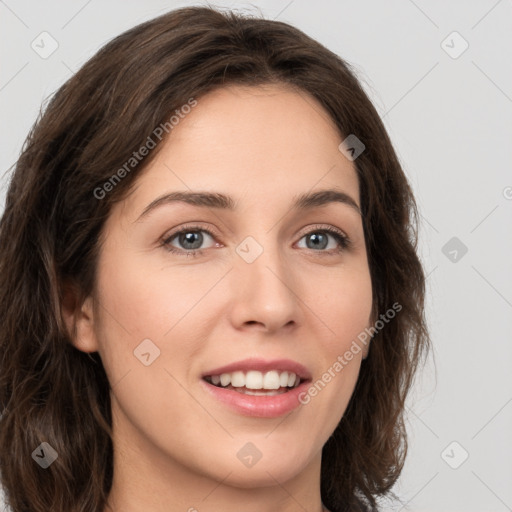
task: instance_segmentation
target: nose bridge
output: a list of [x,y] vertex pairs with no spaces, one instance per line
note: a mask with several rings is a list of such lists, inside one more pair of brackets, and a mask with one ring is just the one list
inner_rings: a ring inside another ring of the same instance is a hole
[[276,233],[272,232],[248,236],[236,247],[235,270],[234,274],[236,309],[239,322],[255,321],[264,324],[268,328],[277,328],[286,324],[291,320],[296,320],[295,314],[297,303],[297,298],[293,289],[292,274],[283,257],[282,249],[274,238]]

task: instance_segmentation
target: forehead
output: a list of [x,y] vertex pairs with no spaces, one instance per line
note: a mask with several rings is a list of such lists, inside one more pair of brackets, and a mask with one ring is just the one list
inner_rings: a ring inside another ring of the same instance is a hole
[[180,117],[160,149],[156,158],[137,178],[133,192],[127,199],[130,207],[126,209],[134,220],[155,197],[171,191],[209,191],[222,193],[234,198],[239,209],[251,205],[279,210],[295,197],[317,189],[335,188],[350,195],[359,205],[359,189],[357,176],[354,166],[338,149],[342,137],[334,122],[318,101],[308,93],[279,84],[254,87],[232,86],[221,88],[198,98],[196,106]]

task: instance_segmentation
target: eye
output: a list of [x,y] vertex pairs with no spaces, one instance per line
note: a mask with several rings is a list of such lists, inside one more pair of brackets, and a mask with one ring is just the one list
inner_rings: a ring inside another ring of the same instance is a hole
[[[186,226],[163,240],[162,245],[170,252],[194,257],[203,253],[199,248],[203,245],[205,237],[202,233],[206,233],[206,237],[209,237],[213,239],[213,235],[210,231],[199,226]],[[174,239],[183,248],[177,248],[171,243]]]
[[[318,252],[330,254],[333,253],[338,253],[350,248],[351,244],[350,240],[344,233],[337,229],[332,227],[315,226],[315,229],[307,232],[301,239],[306,239],[306,248],[311,249]],[[330,250],[325,250],[329,244],[329,237],[335,240],[334,247],[331,247]]]

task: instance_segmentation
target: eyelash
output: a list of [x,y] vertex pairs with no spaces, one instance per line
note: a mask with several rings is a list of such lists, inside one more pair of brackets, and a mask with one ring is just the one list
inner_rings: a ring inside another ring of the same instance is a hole
[[[328,228],[321,226],[314,226],[313,229],[302,235],[301,239],[309,235],[320,232],[329,234],[338,241],[340,248],[328,251],[310,249],[311,251],[316,252],[321,256],[329,256],[340,253],[351,248],[352,244],[351,240],[342,232],[332,227]],[[204,232],[213,238],[216,236],[209,230],[197,225],[193,225],[191,226],[186,226],[175,232],[168,237],[162,240],[161,246],[163,246],[168,252],[189,257],[189,256],[196,257],[202,255],[204,250],[200,249],[189,251],[178,249],[169,244],[171,241],[182,233],[199,232]]]

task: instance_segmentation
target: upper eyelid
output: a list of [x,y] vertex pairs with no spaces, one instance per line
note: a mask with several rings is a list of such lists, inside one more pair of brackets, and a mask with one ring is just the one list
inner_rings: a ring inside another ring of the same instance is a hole
[[217,237],[217,231],[210,228],[207,228],[198,224],[192,224],[190,225],[186,225],[178,228],[170,234],[165,234],[162,239],[165,242],[173,238],[180,233],[184,232],[205,231],[211,236]]

